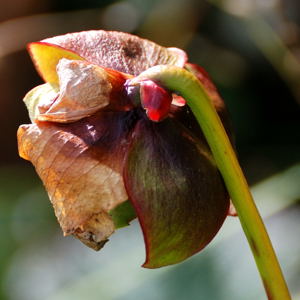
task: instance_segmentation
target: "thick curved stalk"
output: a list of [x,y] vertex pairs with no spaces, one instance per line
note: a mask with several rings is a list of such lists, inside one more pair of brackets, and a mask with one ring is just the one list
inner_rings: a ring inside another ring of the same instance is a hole
[[138,84],[141,80],[148,79],[155,81],[171,91],[177,92],[184,97],[200,125],[210,147],[219,169],[222,175],[233,203],[236,209],[242,226],[251,248],[265,288],[268,298],[282,300],[291,299],[289,292],[280,267],[265,227],[254,202],[245,178],[230,142],[219,118],[204,88],[194,75],[187,71],[181,68],[172,66],[156,66],[147,70],[131,81],[131,84]]

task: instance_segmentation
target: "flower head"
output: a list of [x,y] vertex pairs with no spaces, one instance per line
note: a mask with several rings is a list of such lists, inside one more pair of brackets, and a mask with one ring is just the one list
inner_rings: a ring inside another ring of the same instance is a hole
[[229,210],[229,198],[221,177],[200,128],[182,98],[167,91],[156,82],[145,80],[137,86],[130,86],[130,80],[148,68],[158,64],[175,65],[187,69],[195,74],[205,87],[226,127],[226,114],[224,104],[204,70],[198,66],[187,63],[187,56],[181,49],[165,48],[127,33],[99,31],[87,31],[55,37],[29,45],[29,50],[38,71],[46,83],[35,88],[26,95],[24,100],[28,109],[32,124],[19,126],[18,137],[20,156],[32,162],[45,186],[59,222],[65,235],[71,234],[98,251],[117,228],[124,226],[137,216],[141,225],[146,245],[146,256],[145,267],[154,268],[176,263],[186,259],[206,246],[219,230]]

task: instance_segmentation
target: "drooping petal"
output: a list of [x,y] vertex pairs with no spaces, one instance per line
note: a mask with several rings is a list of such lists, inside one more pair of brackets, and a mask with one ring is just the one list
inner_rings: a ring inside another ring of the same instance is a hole
[[68,123],[76,121],[89,116],[104,108],[111,111],[126,111],[132,107],[131,101],[122,95],[123,86],[126,80],[122,73],[102,68],[96,65],[85,62],[87,61],[70,60],[62,58],[57,65],[57,73],[59,77],[59,83],[54,85],[49,83],[39,86],[27,93],[24,99],[26,105],[32,122],[35,120],[63,123]]
[[53,84],[58,84],[58,78],[56,70],[56,67],[60,59],[64,58],[72,60],[85,60],[81,56],[74,52],[70,49],[68,50],[56,45],[50,44],[43,42],[33,42],[28,45],[28,50],[35,65],[37,70],[44,81]]
[[208,244],[220,228],[226,216],[229,205],[229,199],[220,175],[205,144],[179,123],[169,118],[159,123],[142,120],[138,124],[134,131],[132,144],[128,154],[124,175],[125,184],[128,195],[134,206],[143,231],[146,247],[146,260],[143,266],[149,268],[154,268],[177,263],[196,253]]
[[66,235],[73,234],[86,244],[96,250],[100,249],[108,238],[113,232],[115,228],[113,220],[109,212],[128,199],[122,178],[123,162],[127,149],[127,136],[129,128],[127,121],[127,113],[123,112],[117,113],[106,112],[97,114],[89,118],[68,125],[45,122],[37,122],[37,124],[23,125],[19,128],[18,133],[19,152],[21,157],[32,162],[45,186],[55,210],[56,215],[63,230]]
[[187,59],[185,52],[180,49],[174,48],[166,48],[158,45],[148,40],[126,33],[110,31],[95,30],[67,34],[54,37],[43,40],[42,43],[53,44],[74,52],[88,61],[97,65],[133,75],[137,75],[148,68],[155,65],[162,64],[169,64],[183,67]]

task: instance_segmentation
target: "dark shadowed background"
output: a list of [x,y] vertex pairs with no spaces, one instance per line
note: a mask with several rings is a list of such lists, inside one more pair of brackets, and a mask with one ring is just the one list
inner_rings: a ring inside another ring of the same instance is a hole
[[1,134],[0,167],[0,299],[25,300],[80,300],[141,299],[145,300],[194,299],[234,300],[239,299],[265,299],[264,292],[252,257],[237,218],[229,218],[215,240],[202,252],[179,265],[156,270],[147,270],[140,267],[144,257],[143,241],[137,221],[127,228],[119,230],[98,254],[70,237],[64,238],[56,221],[51,206],[40,182],[31,165],[17,156],[16,131],[20,124],[29,123],[28,115],[22,100],[26,92],[42,82],[37,74],[25,49],[27,43],[55,35],[90,29],[118,30],[134,33],[166,46],[180,47],[187,51],[191,62],[198,63],[208,71],[228,105],[236,135],[236,142],[240,160],[269,231],[294,299],[300,299],[300,120],[300,2],[296,0],[207,0],[130,0],[118,1],[90,0],[86,1],[74,0],[0,0],[0,88],[1,92],[0,121]]

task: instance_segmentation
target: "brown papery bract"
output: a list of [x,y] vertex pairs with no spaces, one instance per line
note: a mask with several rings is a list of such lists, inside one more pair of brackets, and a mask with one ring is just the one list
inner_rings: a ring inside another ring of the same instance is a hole
[[38,106],[41,113],[36,117],[40,121],[46,121],[64,123],[73,122],[89,116],[102,109],[110,105],[113,107],[113,103],[117,103],[121,97],[116,96],[122,88],[127,77],[123,74],[108,70],[81,60],[70,60],[62,58],[56,67],[59,80],[59,91],[56,98],[48,103],[44,103]]
[[[123,159],[127,146],[125,139],[126,135],[123,125],[124,113],[110,113],[106,112],[91,117],[78,122],[66,125],[47,122],[38,122],[34,124],[21,126],[18,131],[19,152],[22,158],[32,161],[46,188],[61,227],[66,235],[73,234],[89,246],[98,250],[114,231],[114,224],[108,212],[128,198],[124,186],[122,177]],[[111,128],[121,128],[112,132]]]

